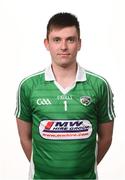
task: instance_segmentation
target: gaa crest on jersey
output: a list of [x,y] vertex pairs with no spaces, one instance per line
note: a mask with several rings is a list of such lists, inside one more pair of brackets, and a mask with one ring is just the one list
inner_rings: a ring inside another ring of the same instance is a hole
[[82,96],[81,98],[80,96],[80,101],[82,105],[87,106],[91,104],[92,100],[90,96]]
[[88,120],[42,120],[40,123],[39,128],[39,132],[42,138],[43,137],[45,139],[59,140],[63,140],[80,139],[86,139],[90,137],[92,133],[92,125],[90,121]]

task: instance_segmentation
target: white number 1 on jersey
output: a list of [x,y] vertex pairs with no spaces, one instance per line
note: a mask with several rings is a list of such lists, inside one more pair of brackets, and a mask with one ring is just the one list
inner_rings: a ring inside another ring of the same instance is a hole
[[67,111],[67,101],[64,101],[64,110]]

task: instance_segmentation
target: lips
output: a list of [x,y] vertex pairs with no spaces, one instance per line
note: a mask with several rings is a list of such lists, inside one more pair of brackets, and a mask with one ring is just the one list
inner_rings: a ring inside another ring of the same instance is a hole
[[67,54],[57,54],[62,56],[66,56],[71,55],[69,53]]

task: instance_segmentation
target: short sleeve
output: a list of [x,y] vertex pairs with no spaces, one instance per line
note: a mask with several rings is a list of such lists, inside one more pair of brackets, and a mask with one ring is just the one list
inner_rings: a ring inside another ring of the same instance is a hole
[[97,113],[99,123],[103,123],[108,122],[114,120],[115,116],[114,110],[113,99],[114,96],[110,87],[107,81],[106,80],[102,81],[102,82],[99,88],[99,100],[98,104]]
[[20,85],[18,89],[17,96],[17,100],[16,111],[15,113],[17,118],[21,119],[25,121],[32,122],[32,115],[30,103],[30,92],[31,90],[29,89],[27,84],[22,82],[21,84],[20,82]]

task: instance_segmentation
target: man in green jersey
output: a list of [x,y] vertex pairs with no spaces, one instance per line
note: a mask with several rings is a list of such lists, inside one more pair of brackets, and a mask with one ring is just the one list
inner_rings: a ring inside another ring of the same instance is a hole
[[47,27],[47,35],[44,41],[45,46],[50,53],[52,62],[50,66],[44,70],[28,77],[23,80],[20,84],[18,92],[18,99],[16,112],[17,122],[21,144],[26,155],[31,164],[30,169],[30,179],[97,179],[97,165],[102,159],[110,147],[112,139],[114,114],[113,103],[113,94],[107,81],[102,77],[84,69],[77,63],[76,58],[77,54],[81,47],[80,30],[79,23],[76,17],[69,13],[58,13],[49,20]]

